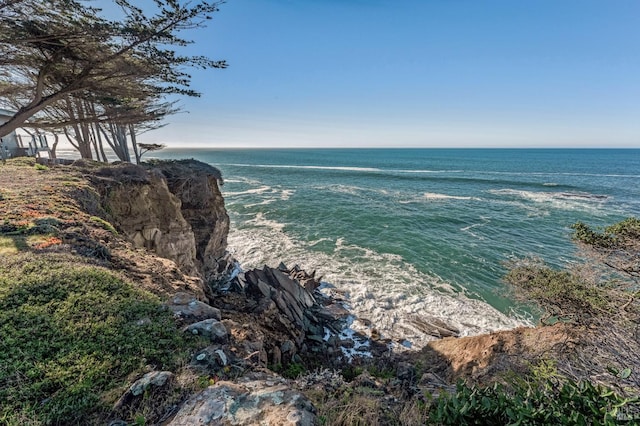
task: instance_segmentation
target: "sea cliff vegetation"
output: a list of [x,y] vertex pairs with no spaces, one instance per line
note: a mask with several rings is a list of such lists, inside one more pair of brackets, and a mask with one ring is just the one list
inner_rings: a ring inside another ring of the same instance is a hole
[[[223,393],[236,408],[209,415],[210,424],[325,424],[329,425],[518,424],[634,424],[640,419],[638,340],[638,270],[640,221],[632,218],[598,231],[584,224],[574,224],[574,239],[585,255],[583,263],[558,271],[533,258],[513,263],[505,280],[512,285],[515,295],[540,310],[541,325],[478,336],[438,339],[421,350],[394,354],[380,351],[372,358],[339,363],[325,351],[340,349],[316,340],[312,332],[297,334],[297,327],[315,327],[296,315],[291,301],[284,306],[301,325],[289,320],[282,310],[259,292],[286,297],[293,283],[302,305],[315,278],[297,269],[263,270],[276,284],[248,283],[245,292],[217,292],[211,284],[219,285],[230,263],[223,256],[228,222],[218,190],[216,171],[180,162],[141,167],[123,164],[108,166],[86,162],[71,166],[40,167],[31,159],[19,159],[0,166],[0,398],[0,424],[17,425],[98,424],[189,424],[198,408],[192,396],[219,398]],[[149,213],[147,218],[126,222],[127,212],[136,209],[119,194],[135,191]],[[172,241],[194,248],[187,258],[167,249]],[[331,315],[310,301],[316,315]],[[201,220],[204,213],[218,216],[208,223]],[[204,321],[210,329],[195,327]],[[287,403],[275,396],[287,394]]]

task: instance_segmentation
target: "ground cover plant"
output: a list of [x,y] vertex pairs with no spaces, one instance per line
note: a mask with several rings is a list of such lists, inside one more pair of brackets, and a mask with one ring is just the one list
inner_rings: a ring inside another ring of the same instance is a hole
[[171,314],[164,309],[157,297],[134,287],[106,269],[79,263],[70,256],[57,254],[35,257],[30,252],[3,258],[0,269],[0,363],[3,367],[0,371],[0,424],[91,424],[104,417],[129,383],[129,379],[144,370],[147,365],[157,369],[175,369],[188,357],[195,338],[178,331]]

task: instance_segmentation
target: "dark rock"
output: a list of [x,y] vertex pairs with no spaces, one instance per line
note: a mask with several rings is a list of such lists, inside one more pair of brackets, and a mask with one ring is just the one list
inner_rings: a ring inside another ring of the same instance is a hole
[[295,345],[291,340],[287,340],[282,343],[280,348],[282,352],[282,353],[286,353],[290,352],[294,353],[295,351]]
[[323,337],[319,335],[311,334],[312,335],[308,335],[305,337],[309,340],[320,343],[324,343],[323,338]]
[[397,365],[397,370],[396,377],[401,380],[405,381],[414,382],[416,379],[416,371],[415,367],[411,364],[407,362],[399,362]]
[[237,364],[238,362],[244,360],[238,360],[237,357],[220,345],[213,345],[199,351],[193,358],[191,362],[192,367],[210,374],[215,373],[219,371],[226,366],[232,363]]
[[282,363],[282,354],[280,349],[276,346],[272,349],[271,354],[271,361],[272,365],[281,365]]
[[268,284],[263,281],[259,279],[257,281],[257,287],[263,296],[267,297],[271,297],[271,290]]

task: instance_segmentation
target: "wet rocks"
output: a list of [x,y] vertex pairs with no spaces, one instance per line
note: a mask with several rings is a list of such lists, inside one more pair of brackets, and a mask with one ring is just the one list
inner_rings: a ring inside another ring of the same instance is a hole
[[435,317],[421,315],[423,316],[414,316],[408,319],[410,324],[422,332],[437,338],[452,337],[460,337],[460,331],[456,328]]
[[[301,360],[300,355],[312,353],[332,358],[332,354],[339,353],[335,346],[335,340],[329,341],[331,333],[336,334],[346,326],[349,312],[337,302],[318,291],[320,284],[319,279],[296,266],[289,270],[283,263],[277,268],[265,267],[240,273],[231,283],[230,289],[241,297],[240,301],[235,299],[236,306],[230,306],[228,302],[234,300],[233,296],[222,297],[226,302],[225,308],[244,310],[250,312],[256,321],[266,326],[268,338],[263,339],[260,351],[266,353],[268,365],[284,365]],[[241,307],[237,307],[238,302],[245,304]],[[215,303],[221,300],[211,300]]]
[[174,426],[228,424],[233,425],[289,425],[310,426],[316,424],[317,420],[314,407],[303,394],[291,387],[286,379],[270,374],[264,373],[251,373],[234,382],[221,381],[188,399],[168,425]]

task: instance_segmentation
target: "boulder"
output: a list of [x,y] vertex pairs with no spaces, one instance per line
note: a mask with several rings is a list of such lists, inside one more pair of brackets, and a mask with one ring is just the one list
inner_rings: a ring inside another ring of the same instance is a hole
[[218,309],[198,300],[192,295],[188,293],[179,292],[167,303],[167,307],[173,312],[175,317],[179,319],[184,323],[192,323],[209,319],[221,320],[221,311]]
[[152,371],[147,373],[141,378],[135,381],[123,395],[119,399],[114,406],[114,410],[119,410],[126,406],[127,406],[140,397],[145,394],[146,391],[153,387],[160,388],[169,384],[174,379],[174,373],[167,371]]
[[173,373],[166,371],[153,371],[146,374],[132,385],[129,390],[133,396],[137,396],[141,395],[151,386],[164,386],[169,380],[173,378]]
[[311,426],[317,424],[317,420],[314,407],[304,395],[291,387],[285,379],[265,373],[253,373],[235,382],[221,381],[188,399],[167,426],[216,425],[226,424],[231,425]]
[[228,333],[226,328],[220,321],[213,319],[208,319],[190,325],[185,327],[184,331],[197,335],[210,338],[213,343],[226,343],[228,339]]

